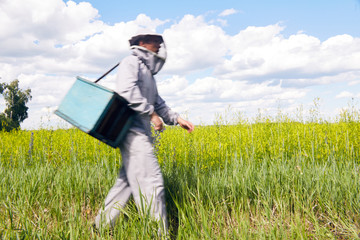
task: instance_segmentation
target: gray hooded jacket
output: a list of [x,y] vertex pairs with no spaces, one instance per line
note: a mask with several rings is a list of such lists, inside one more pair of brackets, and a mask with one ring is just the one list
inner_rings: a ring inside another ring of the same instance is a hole
[[151,127],[150,122],[151,114],[155,111],[163,120],[167,125],[176,125],[179,114],[173,111],[166,105],[164,100],[159,96],[155,79],[154,79],[153,75],[160,71],[165,61],[165,59],[160,58],[154,53],[144,48],[135,45],[132,49],[132,55],[125,58],[120,63],[116,81],[117,86],[116,89],[117,93],[129,102],[129,107],[137,112],[134,123],[131,128],[131,130],[142,132],[151,137]]

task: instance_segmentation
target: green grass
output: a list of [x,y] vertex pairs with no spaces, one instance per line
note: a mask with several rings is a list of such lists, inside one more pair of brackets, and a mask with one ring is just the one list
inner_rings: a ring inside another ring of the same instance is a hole
[[[302,123],[287,121],[263,121],[230,125],[199,126],[191,135],[177,127],[169,128],[157,137],[156,150],[164,174],[171,239],[357,239],[360,231],[360,184],[359,165],[360,123],[356,121],[338,121],[334,123]],[[156,236],[158,227],[148,216],[139,214],[133,202],[125,209],[113,231],[104,228],[98,233],[91,232],[91,225],[109,189],[113,184],[121,162],[119,152],[75,129],[63,130],[16,131],[10,133],[0,132],[0,238],[7,239],[152,239]]]

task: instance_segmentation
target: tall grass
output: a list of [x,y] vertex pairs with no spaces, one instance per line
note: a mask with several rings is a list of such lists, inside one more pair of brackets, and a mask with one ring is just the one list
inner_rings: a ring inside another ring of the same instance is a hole
[[[360,230],[359,155],[360,125],[353,112],[331,123],[324,121],[297,122],[286,118],[261,118],[254,122],[242,121],[232,125],[219,122],[212,126],[198,126],[192,134],[188,134],[178,127],[169,127],[156,138],[155,147],[164,175],[170,231],[170,238],[175,239],[356,239]],[[91,230],[91,225],[109,189],[113,184],[121,163],[119,152],[75,129],[0,132],[0,239],[152,239],[156,237],[158,226],[148,216],[139,214],[133,202],[124,210],[114,230],[104,229],[96,233]]]

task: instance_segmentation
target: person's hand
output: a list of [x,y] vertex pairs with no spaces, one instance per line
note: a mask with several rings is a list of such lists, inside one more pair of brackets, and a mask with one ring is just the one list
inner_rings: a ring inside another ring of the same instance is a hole
[[151,121],[154,125],[154,127],[155,131],[159,131],[163,130],[164,126],[162,121],[158,115],[154,112],[153,112],[151,116]]
[[178,117],[177,121],[180,126],[185,129],[190,133],[194,130],[194,125],[190,122],[185,120],[180,117]]

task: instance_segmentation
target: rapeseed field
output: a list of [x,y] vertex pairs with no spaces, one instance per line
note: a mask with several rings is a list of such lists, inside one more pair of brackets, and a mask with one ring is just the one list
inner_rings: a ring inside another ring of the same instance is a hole
[[[178,127],[167,127],[162,133],[154,133],[155,150],[164,174],[170,230],[169,239],[357,239],[360,231],[360,125],[358,112],[344,113],[334,121],[328,122],[324,120],[294,121],[284,116],[275,118],[265,117],[249,121],[245,120],[229,123],[221,120],[210,126],[197,126],[194,132],[190,134]],[[119,151],[106,145],[76,129],[67,129],[0,132],[0,239],[156,239],[158,226],[145,214],[139,214],[132,200],[124,211],[114,229],[105,229],[96,233],[91,230],[91,225],[109,189],[114,183],[121,161]]]

